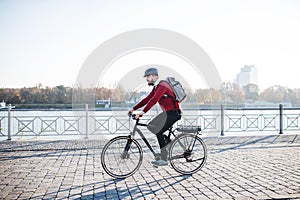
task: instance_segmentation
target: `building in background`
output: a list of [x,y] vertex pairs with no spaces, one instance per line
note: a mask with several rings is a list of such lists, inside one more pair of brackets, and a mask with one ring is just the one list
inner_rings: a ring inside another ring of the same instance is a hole
[[254,65],[245,65],[241,70],[239,74],[238,73],[235,81],[240,87],[241,88],[246,85],[251,83],[252,84],[258,84],[257,81],[257,70]]

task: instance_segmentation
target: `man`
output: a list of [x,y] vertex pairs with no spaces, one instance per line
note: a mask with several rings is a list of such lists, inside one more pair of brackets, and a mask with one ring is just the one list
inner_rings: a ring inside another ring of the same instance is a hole
[[137,114],[136,118],[140,117],[148,111],[158,102],[163,112],[159,115],[153,121],[158,121],[161,123],[156,125],[155,126],[156,131],[152,131],[156,134],[161,150],[161,157],[162,158],[151,163],[155,165],[160,166],[168,165],[167,159],[168,157],[168,153],[166,147],[170,140],[163,133],[169,129],[173,124],[181,118],[181,112],[179,102],[175,100],[175,95],[167,82],[163,81],[158,82],[158,70],[155,68],[150,68],[145,71],[144,76],[149,86],[154,86],[152,91],[142,100],[136,105],[128,112],[132,112],[144,106],[143,111]]

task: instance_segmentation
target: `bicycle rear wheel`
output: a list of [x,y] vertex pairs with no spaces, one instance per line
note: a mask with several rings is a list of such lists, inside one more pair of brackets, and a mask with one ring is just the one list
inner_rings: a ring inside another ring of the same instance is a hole
[[113,177],[118,178],[125,178],[130,176],[134,174],[138,170],[142,163],[143,155],[142,149],[139,143],[135,140],[127,136],[120,136],[110,140],[104,147],[101,154],[101,163],[104,170],[107,174]]
[[206,161],[207,155],[207,149],[205,144],[201,138],[195,135],[191,134],[182,134],[175,138],[175,140],[170,144],[169,158],[171,166],[178,172],[185,175],[192,174],[200,170],[204,165]]

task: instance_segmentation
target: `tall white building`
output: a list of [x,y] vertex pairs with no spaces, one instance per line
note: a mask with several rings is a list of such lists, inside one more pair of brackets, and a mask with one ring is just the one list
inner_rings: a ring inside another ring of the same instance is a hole
[[238,73],[235,81],[241,88],[246,85],[251,83],[252,84],[258,84],[257,81],[257,70],[254,65],[245,65],[241,70],[239,74]]

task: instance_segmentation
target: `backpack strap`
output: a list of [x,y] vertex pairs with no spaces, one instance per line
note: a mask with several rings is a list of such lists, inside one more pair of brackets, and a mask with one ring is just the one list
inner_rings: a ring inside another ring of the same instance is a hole
[[[168,95],[169,94],[164,94],[163,97],[168,98],[170,98],[171,99],[173,103],[174,109],[177,113],[179,115],[180,114],[176,107],[176,102],[175,104],[176,100],[177,102],[176,97]],[[158,83],[161,84],[163,82],[169,85],[169,83],[167,81],[163,80],[162,80]],[[171,85],[170,88],[173,93],[174,93],[172,90]]]
[[172,101],[174,106],[174,110],[178,111],[177,110],[175,101],[176,102],[177,101],[176,98],[175,98],[172,96],[166,94],[162,95],[167,98],[170,98]]

